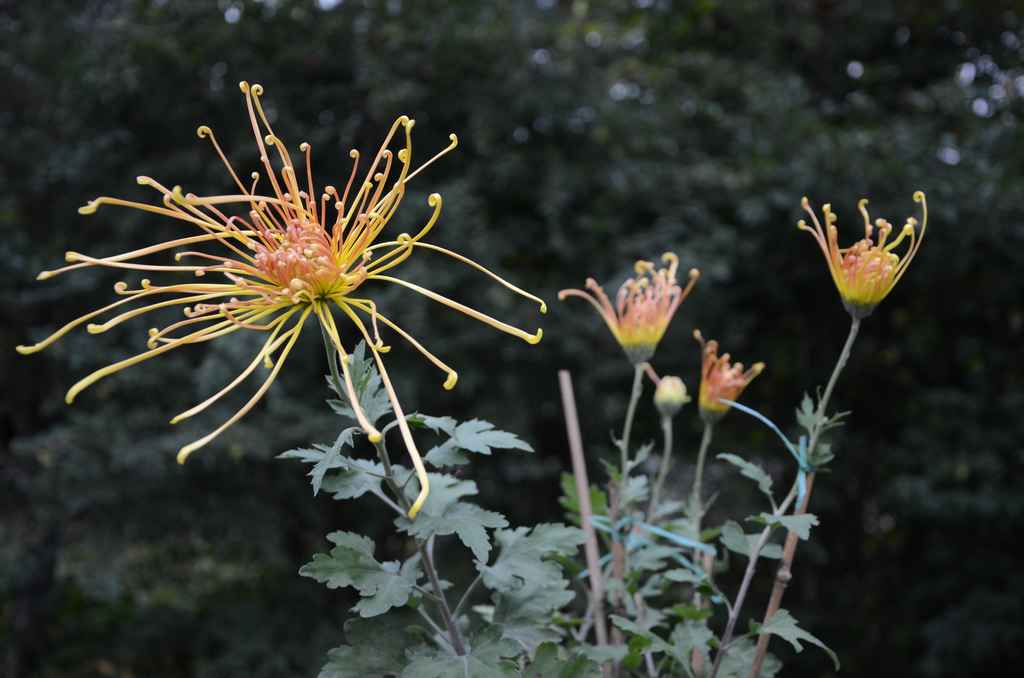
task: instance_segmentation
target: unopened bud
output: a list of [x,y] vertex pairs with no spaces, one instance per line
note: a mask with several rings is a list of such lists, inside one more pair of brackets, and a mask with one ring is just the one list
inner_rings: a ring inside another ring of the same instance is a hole
[[654,403],[663,417],[674,417],[683,406],[691,400],[684,383],[678,376],[664,376],[658,383],[654,396]]

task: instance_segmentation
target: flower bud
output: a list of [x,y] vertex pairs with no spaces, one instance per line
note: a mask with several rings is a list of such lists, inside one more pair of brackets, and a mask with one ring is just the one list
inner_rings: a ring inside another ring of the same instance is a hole
[[684,383],[678,376],[664,376],[659,382],[655,390],[654,399],[655,405],[663,417],[673,418],[685,404],[691,401]]

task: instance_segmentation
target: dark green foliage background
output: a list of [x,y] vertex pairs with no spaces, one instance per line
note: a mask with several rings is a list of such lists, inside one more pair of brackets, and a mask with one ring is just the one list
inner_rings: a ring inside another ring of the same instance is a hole
[[[396,339],[390,365],[408,409],[489,420],[531,442],[539,453],[473,461],[484,507],[504,511],[517,525],[558,518],[558,473],[568,465],[554,372],[573,369],[591,457],[608,453],[607,433],[621,418],[630,370],[589,307],[556,303],[556,291],[591,276],[616,286],[634,259],[672,250],[705,273],[659,350],[655,366],[696,386],[698,351],[689,334],[697,325],[740,358],[769,364],[744,400],[786,423],[802,391],[824,381],[848,327],[819,253],[795,227],[801,195],[836,206],[846,238],[857,235],[856,199],[871,195],[873,210],[897,223],[913,212],[912,191],[926,189],[933,213],[927,241],[903,282],[867,323],[834,403],[855,413],[837,443],[833,474],[819,478],[813,504],[823,523],[800,552],[786,606],[842,657],[845,675],[994,676],[1024,658],[1024,596],[1013,551],[1024,526],[1021,481],[1024,389],[1019,346],[1024,333],[1023,16],[1017,3],[654,0],[626,2],[200,1],[22,2],[0,1],[0,255],[5,266],[0,311],[0,442],[0,674],[15,676],[309,676],[338,642],[350,600],[295,573],[331,529],[354,529],[376,536],[380,549],[402,548],[373,504],[339,507],[325,497],[312,498],[299,464],[272,459],[286,448],[332,439],[339,422],[326,411],[320,338],[310,330],[259,410],[180,468],[173,452],[232,413],[228,405],[179,428],[166,421],[228,380],[256,349],[251,338],[180,352],[101,383],[66,409],[62,392],[90,370],[142,348],[147,322],[94,337],[77,332],[41,355],[22,359],[13,350],[108,299],[117,276],[88,270],[37,284],[37,271],[58,266],[66,249],[107,255],[181,234],[180,224],[111,207],[84,218],[75,209],[95,196],[153,197],[133,182],[140,173],[202,193],[232,188],[195,126],[209,123],[245,172],[256,163],[236,81],[262,81],[278,132],[291,146],[311,141],[319,181],[343,182],[351,143],[367,150],[399,113],[416,117],[416,153],[423,159],[458,131],[461,147],[414,182],[394,229],[410,229],[427,215],[426,194],[437,189],[447,202],[433,240],[469,255],[552,301],[543,343],[533,348],[399,290],[376,290],[381,306],[461,371],[457,390],[441,391],[442,376]],[[528,328],[537,322],[535,309],[467,269],[423,251],[404,265],[402,274]],[[733,413],[712,450],[743,453],[771,466],[779,481],[791,471],[784,454],[752,420]],[[831,676],[825,656],[776,646],[793,676]],[[684,485],[700,431],[691,411],[681,419],[677,493]],[[716,465],[709,482],[723,488],[712,523],[747,498],[732,474]],[[442,553],[441,568],[456,580],[467,554],[454,545]],[[658,430],[649,407],[638,422],[638,436],[652,439]],[[764,569],[750,611],[762,610],[771,575]]]

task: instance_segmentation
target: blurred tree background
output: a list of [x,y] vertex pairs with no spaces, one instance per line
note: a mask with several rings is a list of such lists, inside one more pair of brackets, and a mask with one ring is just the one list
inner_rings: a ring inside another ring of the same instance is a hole
[[[111,207],[84,218],[75,209],[99,194],[151,199],[133,180],[140,173],[202,193],[231,190],[224,169],[194,128],[210,123],[240,169],[257,162],[237,80],[262,82],[277,131],[292,147],[309,140],[319,180],[343,183],[351,145],[367,150],[398,114],[416,117],[416,154],[425,159],[457,131],[461,146],[415,181],[393,228],[409,229],[427,214],[426,195],[437,190],[446,208],[431,240],[459,250],[552,302],[541,344],[533,348],[399,290],[381,290],[381,305],[461,372],[456,391],[440,390],[441,375],[399,341],[389,363],[408,409],[486,419],[531,441],[539,453],[474,462],[483,503],[521,523],[559,519],[558,479],[568,464],[555,371],[573,370],[594,476],[625,403],[631,370],[590,308],[556,303],[555,293],[592,275],[610,287],[624,280],[633,259],[673,250],[704,274],[662,344],[654,365],[697,386],[699,350],[689,335],[696,325],[740,359],[769,364],[744,401],[787,423],[801,393],[825,381],[849,324],[813,240],[795,229],[801,195],[837,208],[844,240],[858,237],[857,198],[871,196],[873,212],[897,223],[916,211],[912,191],[927,191],[932,216],[922,253],[891,297],[867,320],[834,402],[854,415],[837,440],[835,472],[819,479],[812,505],[824,524],[799,552],[786,606],[841,655],[845,675],[995,676],[1024,659],[1024,594],[1013,544],[1024,528],[1021,340],[1024,336],[1024,45],[1024,12],[1018,2],[775,0],[457,2],[398,0],[88,0],[41,3],[0,0],[0,254],[2,258],[0,452],[0,674],[14,676],[310,676],[338,641],[350,600],[296,574],[330,529],[390,530],[387,516],[340,511],[327,496],[312,498],[300,465],[272,458],[287,448],[333,437],[337,423],[324,406],[323,351],[312,331],[257,411],[179,468],[173,452],[231,414],[227,405],[176,428],[166,420],[226,382],[255,349],[245,338],[173,354],[105,381],[67,408],[62,393],[89,370],[140,349],[148,324],[138,322],[95,338],[78,331],[37,357],[22,358],[13,351],[110,298],[115,274],[90,270],[35,283],[37,271],[58,266],[66,249],[106,256],[180,234],[179,223]],[[467,269],[423,251],[403,265],[405,275],[529,329],[537,311]],[[748,453],[782,474],[792,473],[783,454],[753,420],[734,413],[720,428],[715,450]],[[700,431],[692,410],[679,442],[675,492],[684,489]],[[792,676],[832,676],[830,664],[813,651],[798,656],[775,643]],[[764,567],[748,611],[760,616],[772,576]],[[455,580],[464,557],[453,549],[440,565]],[[638,422],[640,438],[657,436],[650,410]],[[744,500],[730,481],[716,510]],[[715,465],[711,484],[734,476]]]

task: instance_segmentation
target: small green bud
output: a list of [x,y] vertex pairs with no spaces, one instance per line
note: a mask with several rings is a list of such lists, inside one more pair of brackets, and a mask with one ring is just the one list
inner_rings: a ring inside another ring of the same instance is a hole
[[655,391],[654,398],[655,405],[663,417],[674,417],[683,406],[691,400],[684,383],[678,376],[666,376],[661,378]]

